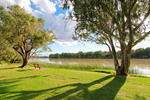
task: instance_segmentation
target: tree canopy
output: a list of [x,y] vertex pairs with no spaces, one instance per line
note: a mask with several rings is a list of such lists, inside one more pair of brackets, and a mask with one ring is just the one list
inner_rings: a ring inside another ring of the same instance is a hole
[[25,67],[27,64],[29,59],[35,52],[40,51],[37,49],[44,50],[50,50],[49,44],[53,43],[53,39],[55,38],[55,35],[53,31],[47,30],[44,29],[45,24],[45,20],[42,18],[38,18],[38,19],[30,14],[26,13],[26,12],[24,9],[17,5],[13,5],[15,6],[11,6],[7,8],[10,10],[6,11],[1,7],[0,12],[0,31],[2,38],[8,42],[15,51],[16,51],[22,56],[23,60],[23,65],[20,67]]
[[[103,59],[107,59],[107,58],[111,59],[113,58],[111,52],[106,51],[104,52],[100,51],[90,52],[83,52],[81,51],[77,53],[59,53],[61,54],[57,53],[55,54],[51,54],[50,53],[49,58],[94,58],[99,59],[99,58]],[[136,58],[145,59],[150,58],[150,47],[149,47],[145,49],[144,48],[140,48],[136,50],[132,50],[131,53],[131,58]],[[120,58],[121,58],[121,51],[117,51],[117,57]]]
[[[148,29],[147,25],[150,25],[145,23],[144,23],[146,19],[150,18],[150,0],[99,0],[62,0],[62,4],[64,5],[64,8],[69,8],[71,4],[74,7],[72,13],[70,14],[71,18],[75,18],[78,23],[76,29],[76,34],[73,39],[79,39],[87,41],[92,41],[101,44],[107,45],[109,49],[112,53],[113,55],[115,68],[118,75],[127,75],[128,73],[128,69],[130,65],[130,61],[131,53],[132,48],[148,36],[149,36],[150,32]],[[116,47],[119,47],[121,50],[121,64],[119,64],[117,55],[116,51]]]

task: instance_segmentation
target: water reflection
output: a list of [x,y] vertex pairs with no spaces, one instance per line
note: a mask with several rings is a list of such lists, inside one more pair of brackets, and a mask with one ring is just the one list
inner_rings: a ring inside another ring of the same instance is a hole
[[[99,65],[108,66],[112,66],[113,68],[114,64],[113,59],[57,59],[41,58],[31,58],[30,61],[44,62],[48,63],[59,64],[92,64]],[[141,76],[142,75],[150,76],[150,59],[131,59],[131,65],[130,70],[138,72]]]

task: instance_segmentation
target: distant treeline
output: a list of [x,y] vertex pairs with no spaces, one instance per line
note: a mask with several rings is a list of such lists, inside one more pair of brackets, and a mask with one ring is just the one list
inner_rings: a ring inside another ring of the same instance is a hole
[[32,58],[49,58],[49,56],[32,56]]
[[[59,54],[59,53],[54,54],[50,54],[49,57],[50,58],[113,58],[111,52],[105,52],[107,51],[103,52],[102,51],[90,52],[81,52],[81,51],[77,53],[63,53]],[[145,48],[147,49],[139,48],[141,49],[133,50],[132,51],[131,58],[150,58],[150,48]],[[117,53],[118,58],[121,58],[121,53],[119,50]]]

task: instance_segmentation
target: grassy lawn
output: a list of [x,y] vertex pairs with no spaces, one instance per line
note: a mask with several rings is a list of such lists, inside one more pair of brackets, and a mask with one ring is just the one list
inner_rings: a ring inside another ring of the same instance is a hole
[[26,69],[18,69],[19,64],[14,64],[12,65],[8,65],[0,66],[0,100],[115,100],[150,100],[150,78],[146,77],[131,77],[115,76],[110,74],[99,72],[82,71],[78,70],[61,69],[57,68],[57,69],[52,67],[50,68],[44,68],[41,70],[32,70],[35,68],[31,67]]

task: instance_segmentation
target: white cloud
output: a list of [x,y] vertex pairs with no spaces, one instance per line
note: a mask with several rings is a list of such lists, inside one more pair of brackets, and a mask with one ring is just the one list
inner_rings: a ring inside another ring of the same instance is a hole
[[79,44],[77,43],[79,42],[75,41],[70,42],[72,41],[68,42],[61,42],[56,40],[55,43],[56,41],[59,45],[64,46],[71,46]]
[[72,37],[74,33],[76,24],[77,24],[77,22],[69,20],[64,19],[66,16],[62,14],[57,15],[59,16],[54,16],[51,14],[46,14],[43,16],[47,23],[51,30],[52,29],[53,29],[57,39],[56,38],[56,42],[63,46],[66,46],[64,45],[68,46],[75,45],[76,42],[72,39]]
[[41,11],[37,10],[33,10],[32,13],[32,15],[38,18],[39,15],[43,15],[43,13]]
[[15,4],[20,6],[20,7],[25,9],[27,13],[29,13],[33,15],[34,15],[33,10],[31,7],[31,3],[30,0],[1,0],[0,2],[0,6],[3,6],[5,10],[8,10],[7,7],[12,5],[16,5]]
[[55,3],[52,2],[48,0],[31,0],[34,5],[36,5],[36,7],[40,9],[42,12],[51,13],[55,13],[56,12],[56,8],[55,5],[56,7]]
[[68,53],[77,53],[81,50],[77,49],[72,49],[67,52]]
[[34,10],[30,7],[31,3],[30,0],[16,0],[16,4],[20,5],[20,7],[25,9],[28,13],[32,14],[33,13],[32,10]]
[[133,46],[134,51],[135,49],[144,48],[150,47],[150,41],[143,41],[141,42],[134,47]]
[[38,0],[30,0],[36,5],[38,5]]
[[[39,16],[37,15],[44,14],[41,12],[51,13],[55,13],[56,12],[56,8],[55,5],[56,7],[55,3],[52,2],[48,0],[1,0],[0,2],[0,6],[2,6],[6,9],[4,10],[7,10],[7,6],[10,6],[16,4],[20,6],[26,10],[26,12],[31,14],[37,17]],[[31,7],[31,2],[32,2],[34,6],[35,4],[36,9],[32,9]]]
[[7,6],[10,6],[15,4],[15,0],[10,0],[12,1],[8,0],[1,0],[0,2],[0,6],[3,6],[5,10],[7,10]]
[[96,46],[98,46],[93,43],[91,44],[86,43],[88,44],[84,44],[87,46],[91,49],[95,51],[97,50]]

